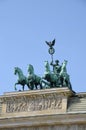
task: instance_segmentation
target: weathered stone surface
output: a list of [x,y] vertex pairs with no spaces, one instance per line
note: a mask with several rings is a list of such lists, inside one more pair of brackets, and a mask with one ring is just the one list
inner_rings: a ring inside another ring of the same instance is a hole
[[83,111],[86,112],[86,97],[71,97],[68,104],[68,111],[71,112],[78,112],[81,111],[79,112]]
[[15,112],[16,113],[24,115],[26,114],[31,116],[32,115],[42,115],[51,114],[62,113],[66,112],[67,104],[67,100],[68,96],[72,94],[72,92],[67,88],[54,88],[54,89],[38,90],[22,92],[4,93],[6,94],[1,97],[2,103],[2,116],[15,116]]
[[67,125],[69,126],[65,125],[61,125],[55,126],[57,125],[53,126],[44,126],[38,127],[24,128],[13,128],[9,129],[5,128],[7,129],[1,129],[4,130],[86,130],[86,125]]
[[[84,114],[66,114],[62,115],[64,114],[61,114],[57,115],[50,115],[52,116],[47,115],[32,117],[25,117],[27,116],[23,117],[22,116],[20,117],[12,118],[8,118],[2,119],[2,123],[0,119],[0,130],[3,128],[7,129],[8,128],[10,129],[8,130],[13,130],[11,129],[15,130],[13,129],[14,127],[15,129],[16,130],[18,129],[19,130],[25,129],[23,128],[32,129],[30,128],[36,129],[36,128],[40,130],[44,129],[43,128],[51,130],[59,129],[60,130],[64,130],[64,128],[68,128],[67,129],[70,130],[69,128],[71,128],[71,130],[79,130],[78,129],[78,128],[81,130],[84,130],[85,127],[86,129],[86,115]],[[79,127],[80,125],[82,127]],[[81,129],[79,128],[83,128],[83,129]]]
[[[2,96],[0,96],[1,109],[0,112],[0,130],[45,130],[86,130],[86,111],[84,108],[84,112],[81,107],[80,110],[81,111],[73,111],[76,105],[78,110],[78,106],[75,104],[79,103],[79,105],[85,104],[86,99],[86,95],[80,94],[80,96],[72,92],[72,91],[65,87],[66,88],[57,88],[41,90],[37,90],[20,92],[16,92],[6,93]],[[77,101],[79,100],[80,102]]]

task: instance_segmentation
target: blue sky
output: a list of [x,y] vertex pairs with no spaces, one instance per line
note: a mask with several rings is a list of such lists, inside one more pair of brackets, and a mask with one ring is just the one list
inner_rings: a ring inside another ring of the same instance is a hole
[[[27,77],[27,68],[28,64],[32,64],[34,66],[35,72],[38,75],[43,75],[44,71],[44,61],[46,60],[51,61],[51,57],[48,53],[48,47],[45,42],[46,41],[52,41],[55,37],[56,41],[55,48],[54,60],[59,59],[61,65],[64,59],[68,60],[67,70],[70,77],[71,82],[73,90],[77,92],[86,92],[86,37],[86,1],[84,0],[0,0],[0,95],[1,95],[5,92],[9,92],[14,91],[14,85],[17,80],[17,76],[14,75],[14,67],[18,66],[19,67],[23,70],[23,72]],[[21,87],[22,86],[17,86],[17,88]]]

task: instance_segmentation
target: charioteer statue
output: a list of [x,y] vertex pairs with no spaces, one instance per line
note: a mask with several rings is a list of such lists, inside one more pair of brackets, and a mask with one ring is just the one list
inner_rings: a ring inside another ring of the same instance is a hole
[[55,60],[55,64],[52,62],[51,61],[50,65],[53,66],[53,71],[55,74],[59,74],[61,70],[61,66],[59,64],[59,60]]
[[[15,84],[15,90],[17,90],[16,85],[20,84],[21,86],[22,84],[22,90],[24,90],[24,87],[26,84],[29,90],[38,89],[54,88],[57,87],[67,87],[72,90],[72,87],[70,81],[70,77],[67,72],[66,66],[67,64],[67,59],[66,61],[65,59],[61,65],[59,64],[59,60],[55,60],[55,64],[53,61],[53,55],[55,52],[54,46],[55,44],[55,38],[53,41],[49,42],[46,41],[46,43],[49,47],[49,50],[48,51],[51,56],[51,60],[50,65],[48,61],[45,61],[45,68],[44,75],[41,77],[35,74],[34,71],[34,67],[30,64],[29,63],[28,70],[28,74],[27,78],[23,73],[22,71],[19,67],[15,67],[14,73],[16,76],[16,74],[18,75],[18,79],[16,83]],[[50,66],[54,67],[53,68],[53,71],[50,70]]]

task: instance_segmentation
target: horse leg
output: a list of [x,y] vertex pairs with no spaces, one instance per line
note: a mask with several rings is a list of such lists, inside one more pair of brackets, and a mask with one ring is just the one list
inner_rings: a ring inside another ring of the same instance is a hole
[[40,84],[40,89],[43,89],[42,84]]
[[22,85],[22,89],[24,92],[24,85]]
[[26,80],[26,85],[27,85],[29,90],[32,90],[32,84],[33,83],[29,82],[29,80]]
[[72,86],[69,80],[69,78],[67,82],[68,82],[67,85],[68,83],[68,88],[72,90]]
[[30,89],[33,90],[34,88],[34,84],[32,83],[30,83]]
[[31,85],[28,81],[27,79],[26,81],[26,85],[27,85],[29,90],[31,90]]
[[43,89],[42,82],[42,80],[40,80],[39,86],[40,84],[40,89]]
[[27,84],[29,90],[31,90],[31,88],[29,84]]
[[38,89],[37,86],[37,84],[35,84],[35,88]]
[[16,85],[20,83],[15,83],[14,88],[16,90],[17,90]]
[[35,89],[34,88],[34,86],[31,86],[31,90]]
[[62,76],[60,76],[59,79],[59,83],[60,87],[63,87],[63,80],[64,80]]
[[66,77],[63,77],[63,86],[67,86]]

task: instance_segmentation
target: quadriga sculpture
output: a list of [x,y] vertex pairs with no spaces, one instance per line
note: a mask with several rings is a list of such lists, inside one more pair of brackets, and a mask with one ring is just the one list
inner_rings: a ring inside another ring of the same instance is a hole
[[[34,73],[34,69],[32,65],[30,64],[29,63],[28,70],[28,74],[27,78],[23,73],[22,71],[19,67],[15,67],[14,73],[18,75],[18,79],[16,83],[15,84],[15,90],[17,90],[16,85],[20,84],[21,86],[22,84],[22,90],[24,90],[24,86],[27,85],[29,90],[38,89],[52,88],[59,87],[70,87],[68,88],[72,89],[70,81],[70,78],[68,74],[67,73],[66,64],[67,66],[67,62],[65,59],[63,63],[62,64],[62,65],[57,64],[58,62],[55,64],[52,63],[49,65],[48,61],[45,61],[45,69],[44,76],[42,77],[39,76]],[[53,67],[53,71],[50,70],[50,65],[54,66]]]

